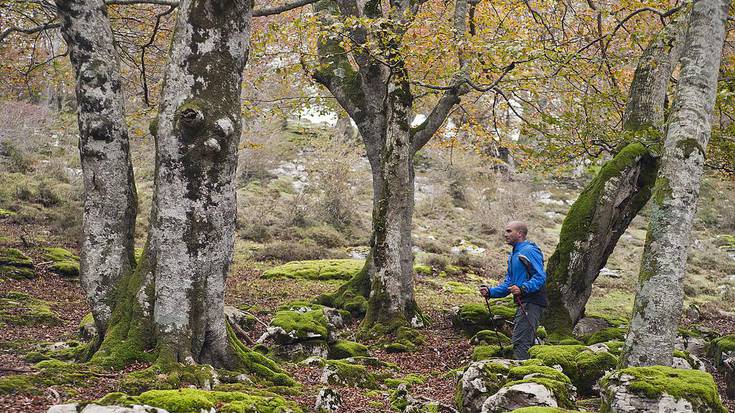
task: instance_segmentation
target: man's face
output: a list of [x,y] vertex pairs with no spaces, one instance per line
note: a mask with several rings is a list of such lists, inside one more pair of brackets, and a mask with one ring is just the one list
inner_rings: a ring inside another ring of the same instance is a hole
[[506,243],[510,245],[519,242],[523,240],[523,235],[513,226],[509,225],[504,228],[504,238]]

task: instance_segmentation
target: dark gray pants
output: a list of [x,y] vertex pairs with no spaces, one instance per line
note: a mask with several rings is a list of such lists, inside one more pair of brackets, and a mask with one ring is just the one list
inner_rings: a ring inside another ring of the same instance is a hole
[[514,358],[518,360],[524,360],[530,358],[528,351],[533,344],[536,336],[536,330],[539,325],[541,317],[544,307],[531,303],[524,303],[525,315],[520,306],[517,309],[514,320],[514,327],[512,336],[513,352]]

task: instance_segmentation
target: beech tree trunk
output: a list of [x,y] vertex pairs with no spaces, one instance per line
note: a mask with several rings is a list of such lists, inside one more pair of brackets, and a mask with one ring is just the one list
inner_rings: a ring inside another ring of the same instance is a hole
[[[409,127],[413,116],[413,98],[397,40],[405,27],[402,20],[416,13],[420,3],[404,1],[391,1],[391,16],[384,16],[380,1],[322,0],[314,6],[325,26],[346,16],[361,18],[387,18],[384,37],[372,43],[380,45],[380,50],[369,50],[369,35],[363,27],[352,28],[349,38],[365,48],[354,48],[351,52],[354,64],[348,59],[348,54],[340,44],[340,39],[331,35],[324,36],[319,41],[320,68],[314,73],[314,78],[328,89],[357,125],[365,145],[373,176],[373,232],[371,238],[371,250],[363,270],[324,301],[359,314],[366,313],[362,326],[364,331],[378,326],[381,331],[391,331],[401,325],[420,324],[414,292],[411,228],[414,200],[414,182],[413,159],[415,153],[425,145],[444,121],[464,90],[459,86],[445,92],[425,122],[417,128]],[[459,0],[457,5],[461,20],[460,35],[464,33],[466,0]],[[370,53],[376,53],[394,64],[389,67]]]
[[729,0],[700,0],[693,3],[682,59],[681,74],[664,144],[663,156],[654,191],[650,223],[642,261],[630,330],[625,343],[621,360],[623,366],[671,365],[675,339],[683,302],[683,278],[693,219],[697,204],[705,153],[711,132],[711,119],[716,95],[718,74],[724,41]]
[[624,232],[632,220],[649,200],[658,168],[657,153],[664,122],[664,106],[669,79],[679,59],[684,29],[684,18],[665,27],[645,50],[637,66],[631,86],[624,116],[624,133],[628,136],[626,145],[614,157],[603,166],[598,174],[586,187],[571,207],[563,223],[558,244],[547,265],[549,305],[544,318],[544,325],[554,336],[561,337],[571,334],[573,327],[584,314],[586,304],[592,292],[592,285]]
[[122,88],[119,72],[118,56],[114,48],[112,29],[103,0],[77,1],[62,0],[56,2],[62,23],[62,34],[68,45],[72,64],[75,72],[78,122],[80,133],[79,145],[85,192],[80,264],[82,285],[86,293],[100,337],[105,337],[115,300],[115,287],[123,276],[130,274],[135,266],[134,255],[134,234],[137,204],[137,199],[130,154]]

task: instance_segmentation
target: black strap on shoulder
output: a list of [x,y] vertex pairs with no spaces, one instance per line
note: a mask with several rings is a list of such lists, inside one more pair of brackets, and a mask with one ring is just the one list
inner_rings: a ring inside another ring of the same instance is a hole
[[520,262],[523,264],[526,269],[527,273],[527,277],[526,279],[528,280],[532,278],[532,270],[530,261],[526,256],[519,254],[518,258],[519,258]]

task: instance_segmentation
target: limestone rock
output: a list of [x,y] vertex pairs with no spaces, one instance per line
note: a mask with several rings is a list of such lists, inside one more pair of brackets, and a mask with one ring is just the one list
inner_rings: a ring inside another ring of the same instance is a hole
[[314,408],[317,412],[324,413],[328,413],[337,411],[340,407],[342,403],[341,395],[336,391],[330,388],[326,387],[322,388],[318,394]]
[[726,359],[722,362],[722,370],[724,370],[725,376],[726,386],[727,384],[726,392],[728,399],[735,399],[735,357],[730,358]]
[[465,413],[476,412],[481,412],[483,404],[487,398],[496,393],[506,381],[509,368],[521,364],[517,361],[502,359],[489,359],[471,363],[465,370],[458,382],[457,387],[457,394],[460,404],[458,407],[460,411]]
[[726,412],[719,398],[716,385],[711,375],[697,370],[684,370],[661,366],[651,367],[634,367],[616,371],[605,377],[600,384],[600,391],[602,398],[601,411],[616,413],[656,413],[660,412],[675,413],[693,412],[698,413],[722,413]]
[[531,406],[552,407],[559,407],[551,390],[540,384],[536,383],[521,383],[501,388],[498,392],[486,399],[481,408],[481,413],[490,413],[511,411],[518,408]]

